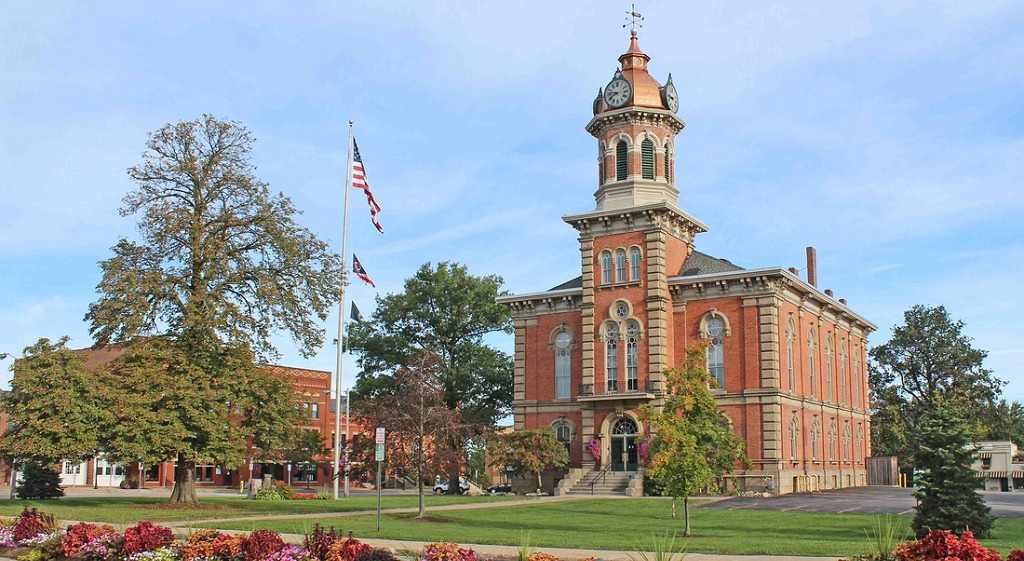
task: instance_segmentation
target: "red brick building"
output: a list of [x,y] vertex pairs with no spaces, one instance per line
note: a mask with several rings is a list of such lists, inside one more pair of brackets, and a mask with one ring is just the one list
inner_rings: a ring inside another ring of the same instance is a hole
[[[780,267],[746,269],[696,250],[696,237],[709,227],[680,208],[674,168],[677,135],[686,125],[677,115],[678,97],[670,75],[663,86],[648,73],[649,56],[640,51],[634,31],[628,51],[619,57],[620,68],[593,103],[594,116],[586,128],[598,141],[596,209],[562,218],[579,232],[582,276],[544,292],[501,297],[515,317],[515,429],[552,426],[570,450],[571,466],[560,487],[567,490],[593,470],[607,468],[633,475],[628,489],[635,493],[641,488],[642,460],[637,453],[637,439],[647,431],[637,414],[640,405],[662,403],[662,371],[680,363],[682,350],[694,339],[709,340],[708,367],[720,385],[713,391],[737,434],[746,444],[753,468],[739,471],[730,484],[746,489],[788,492],[809,487],[834,488],[866,484],[865,459],[870,454],[866,354],[867,336],[876,326],[817,286],[813,249],[808,249],[807,279]],[[593,440],[597,458],[587,450]]]
[[[85,461],[63,460],[58,467],[63,486],[117,487],[127,479],[137,480],[141,468],[145,476],[144,485],[148,487],[173,487],[176,462],[165,462],[154,466],[122,465],[106,461],[102,456]],[[196,465],[196,483],[202,487],[225,487],[238,488],[251,477],[260,477],[266,474],[295,487],[307,486],[314,487],[330,483],[330,457],[324,457],[318,466],[304,466],[270,463],[245,465],[233,470],[214,465]],[[274,365],[264,367],[290,381],[308,418],[303,427],[323,434],[325,446],[333,446],[335,405],[331,390],[332,372]],[[115,346],[98,349],[85,349],[76,351],[85,358],[85,368],[91,368],[112,361],[124,352]],[[363,430],[353,423],[350,429],[355,436]],[[341,420],[343,443],[346,424],[344,415]]]

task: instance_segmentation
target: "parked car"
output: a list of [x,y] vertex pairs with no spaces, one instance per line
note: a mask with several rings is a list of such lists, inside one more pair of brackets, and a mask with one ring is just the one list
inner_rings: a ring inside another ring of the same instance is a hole
[[[435,484],[433,488],[434,494],[446,494],[448,491],[449,485],[448,481],[444,481]],[[459,489],[458,493],[461,494],[467,493],[469,490],[469,483],[464,479],[460,477],[459,484]]]
[[512,485],[507,483],[490,486],[486,491],[490,494],[508,494],[513,492]]

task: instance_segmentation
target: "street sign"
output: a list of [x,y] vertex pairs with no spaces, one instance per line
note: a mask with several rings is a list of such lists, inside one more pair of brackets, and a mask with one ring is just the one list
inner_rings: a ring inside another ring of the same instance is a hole
[[378,446],[384,444],[385,440],[385,427],[376,427],[376,437],[375,442]]
[[385,454],[384,449],[384,444],[376,444],[375,453],[375,461],[381,462],[384,461],[384,456]]

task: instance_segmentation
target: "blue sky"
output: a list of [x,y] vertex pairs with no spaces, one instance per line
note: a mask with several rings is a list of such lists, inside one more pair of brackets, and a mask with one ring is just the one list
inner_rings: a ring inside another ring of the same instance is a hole
[[[97,266],[120,236],[134,235],[134,220],[117,215],[121,197],[134,187],[124,170],[139,162],[148,131],[207,113],[245,123],[259,139],[252,157],[260,176],[305,211],[301,221],[340,250],[348,119],[352,120],[387,235],[376,234],[362,199],[353,197],[348,241],[382,293],[394,291],[425,261],[464,262],[474,274],[500,274],[512,293],[547,289],[579,274],[577,235],[560,217],[594,208],[597,144],[584,130],[597,89],[607,83],[628,43],[624,2],[267,2],[77,3],[5,2],[0,18],[0,352],[19,353],[39,337],[71,336],[74,347],[91,344],[83,317],[101,275]],[[803,268],[805,245],[818,249],[819,283],[879,326],[871,342],[883,343],[911,304],[945,305],[989,356],[986,365],[1007,382],[1006,397],[1024,401],[1024,311],[1019,290],[1024,264],[1024,33],[1024,3],[1008,2],[886,2],[709,3],[644,2],[640,43],[659,82],[672,73],[686,127],[677,140],[676,174],[682,208],[711,227],[695,241],[698,249],[748,268],[777,265]],[[333,347],[307,360],[282,336],[282,364],[334,370]],[[367,315],[377,291],[359,283],[348,292]],[[494,337],[494,343],[511,353],[511,337]],[[348,386],[356,369],[350,359],[345,367]],[[6,360],[0,385],[7,386]]]

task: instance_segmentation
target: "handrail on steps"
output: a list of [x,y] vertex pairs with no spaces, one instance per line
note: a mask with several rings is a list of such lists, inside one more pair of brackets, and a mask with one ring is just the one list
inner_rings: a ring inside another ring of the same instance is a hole
[[613,464],[612,462],[608,462],[610,463],[600,471],[594,478],[590,484],[591,495],[594,495],[594,488],[599,478],[604,482],[606,482],[606,476],[608,471],[612,468]]

